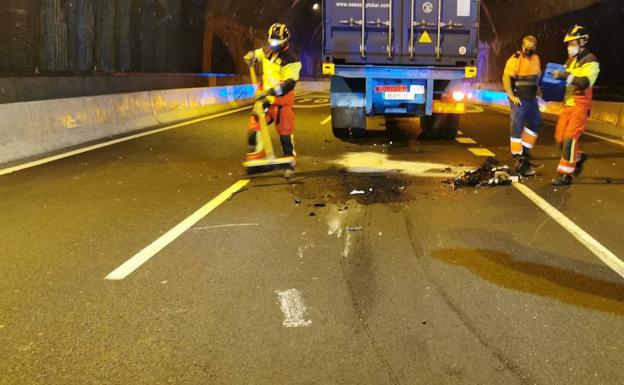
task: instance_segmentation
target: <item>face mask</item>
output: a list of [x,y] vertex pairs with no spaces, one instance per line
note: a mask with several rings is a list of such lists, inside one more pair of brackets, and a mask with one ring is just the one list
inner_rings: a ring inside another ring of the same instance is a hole
[[574,57],[578,55],[580,48],[575,46],[570,46],[567,48],[568,54],[570,57]]
[[525,56],[530,57],[535,53],[535,50],[533,49],[523,49],[523,52]]

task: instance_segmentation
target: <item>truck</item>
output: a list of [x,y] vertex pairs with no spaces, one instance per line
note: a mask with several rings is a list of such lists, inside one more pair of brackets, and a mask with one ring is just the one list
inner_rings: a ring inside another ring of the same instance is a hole
[[333,136],[340,138],[362,137],[365,133],[367,116],[419,116],[422,134],[429,138],[453,138],[457,135],[460,115],[466,111],[464,105],[467,94],[464,88],[465,81],[476,78],[477,68],[480,0],[326,0],[323,9],[323,74],[330,76],[330,104]]

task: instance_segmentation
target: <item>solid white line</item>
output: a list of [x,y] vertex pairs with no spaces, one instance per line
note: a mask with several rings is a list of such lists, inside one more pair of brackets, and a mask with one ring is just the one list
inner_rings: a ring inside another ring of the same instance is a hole
[[248,184],[251,180],[242,180],[237,182],[173,228],[159,238],[127,261],[105,277],[108,280],[120,280],[125,278],[160,251],[189,229],[199,221],[228,199],[235,193]]
[[303,298],[300,292],[296,288],[283,291],[276,291],[280,302],[280,306],[281,310],[284,315],[284,320],[281,324],[285,327],[301,327],[308,326],[313,322],[305,319],[306,308],[303,302]]
[[321,123],[319,124],[324,125],[331,121],[331,115],[329,116],[322,121],[321,122]]
[[191,230],[195,231],[199,230],[216,229],[225,228],[238,227],[259,226],[259,224],[257,223],[242,223],[240,224],[232,224],[216,225],[203,227],[199,227],[191,229]]
[[221,117],[249,109],[249,106],[248,106],[208,116],[177,124],[156,129],[136,134],[131,135],[97,144],[85,147],[26,163],[0,170],[0,176],[12,173],[62,159],[112,145],[128,141],[142,137],[181,127],[186,126]]
[[513,183],[514,187],[540,208],[548,215],[565,229],[587,248],[599,258],[608,266],[618,274],[624,278],[624,261],[619,258],[590,235],[532,190],[528,187],[520,183]]

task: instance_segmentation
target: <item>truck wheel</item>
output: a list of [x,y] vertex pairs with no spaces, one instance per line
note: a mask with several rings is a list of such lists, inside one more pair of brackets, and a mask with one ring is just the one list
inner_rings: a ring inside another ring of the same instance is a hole
[[420,120],[422,132],[421,136],[425,139],[454,139],[457,135],[459,127],[459,114],[434,114],[430,116],[421,116]]
[[332,127],[332,131],[335,137],[340,139],[359,138],[365,136],[366,118],[364,108],[352,108],[340,107],[338,108],[331,108]]

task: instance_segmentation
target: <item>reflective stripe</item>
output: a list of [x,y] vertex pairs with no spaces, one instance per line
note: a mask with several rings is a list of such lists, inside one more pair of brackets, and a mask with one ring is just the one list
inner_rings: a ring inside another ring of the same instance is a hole
[[537,138],[538,136],[538,134],[527,127],[524,127],[524,128],[523,132],[528,134],[532,136]]
[[575,167],[572,167],[559,165],[557,169],[558,172],[561,173],[569,175],[571,175],[574,173],[575,169]]
[[525,147],[529,149],[532,149],[534,146],[535,145],[527,142],[525,142],[523,140],[522,145]]

